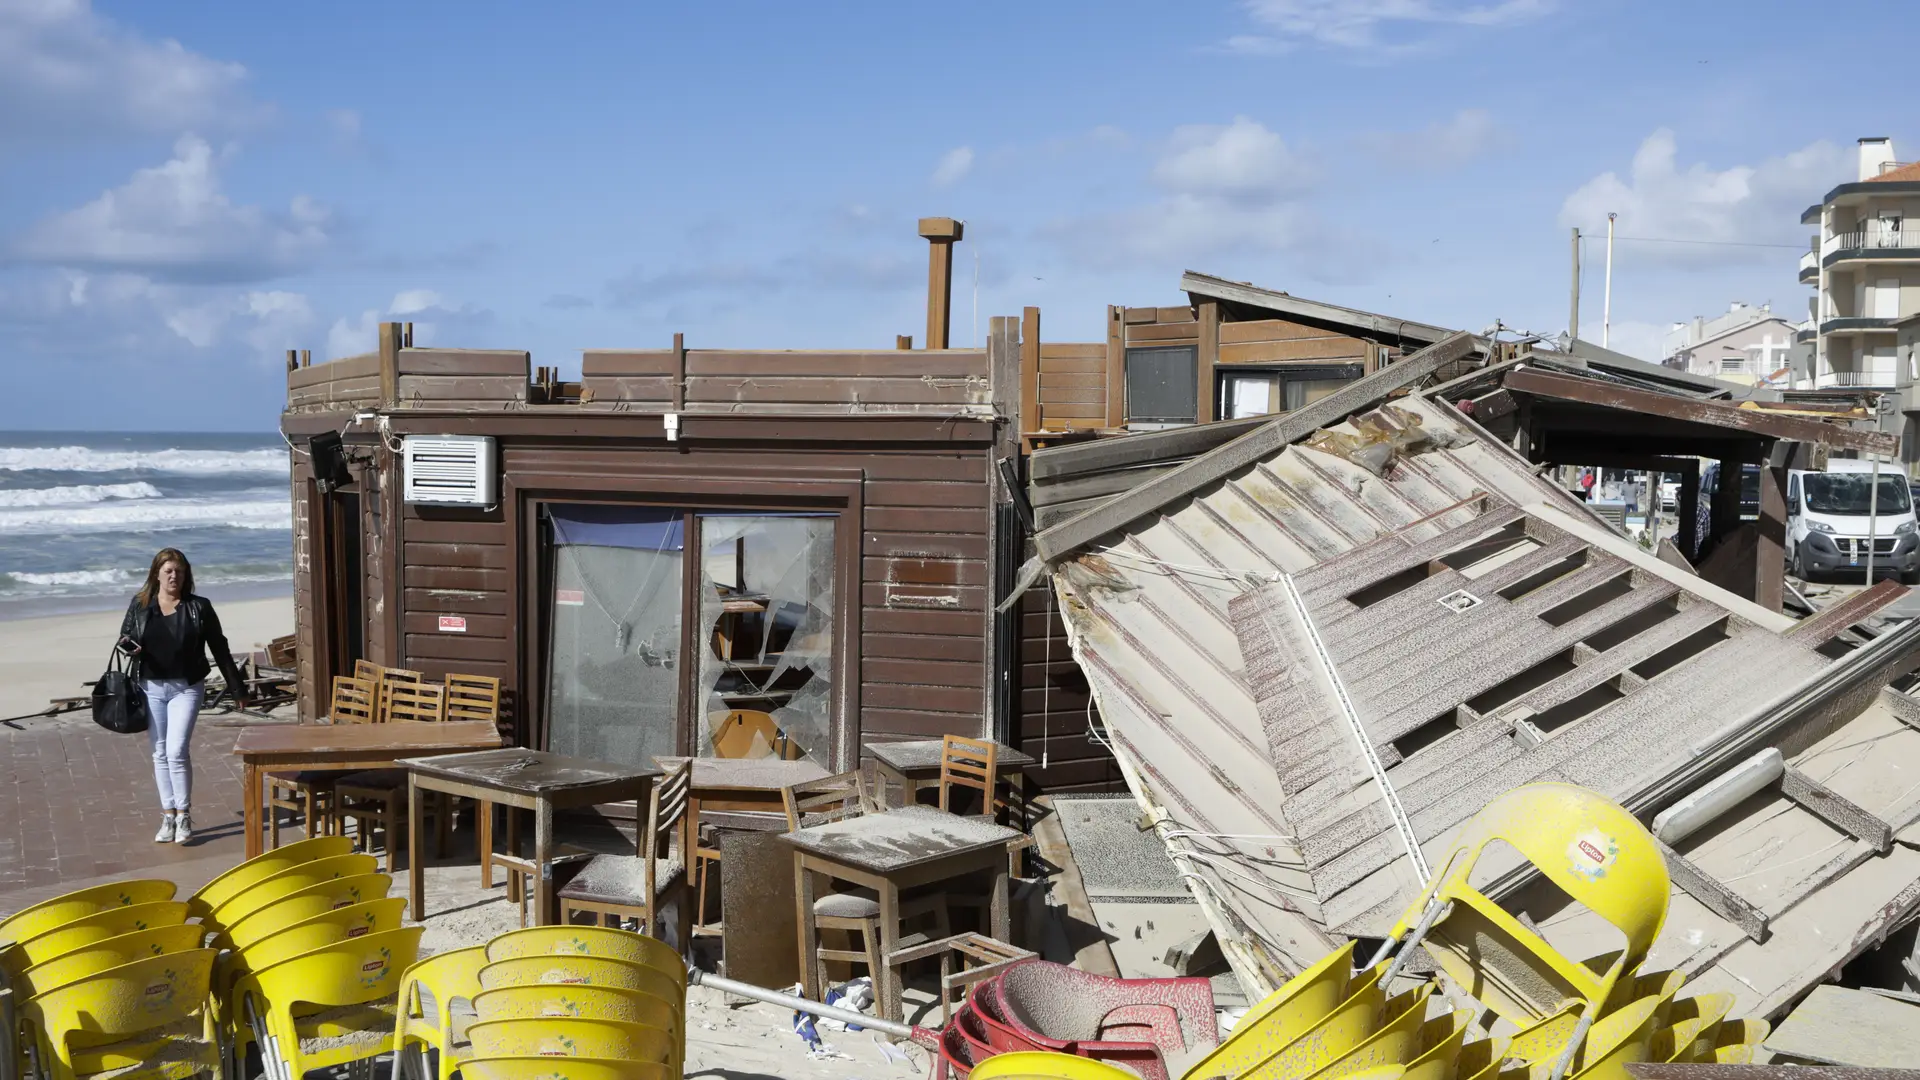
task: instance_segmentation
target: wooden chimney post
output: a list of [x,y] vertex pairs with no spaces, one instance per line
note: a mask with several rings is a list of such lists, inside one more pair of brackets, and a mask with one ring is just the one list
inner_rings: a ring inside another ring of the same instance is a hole
[[919,219],[918,233],[930,242],[927,312],[926,349],[948,349],[950,319],[953,245],[963,238],[963,223],[951,218],[936,217]]

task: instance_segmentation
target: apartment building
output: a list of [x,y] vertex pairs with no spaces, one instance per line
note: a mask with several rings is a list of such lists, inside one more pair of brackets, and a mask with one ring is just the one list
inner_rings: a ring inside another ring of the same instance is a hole
[[1783,385],[1787,381],[1797,328],[1790,320],[1772,311],[1769,303],[1756,307],[1735,301],[1727,312],[1711,317],[1699,317],[1672,325],[1663,342],[1662,365],[1694,375],[1714,378],[1740,386]]
[[1802,223],[1820,227],[1811,249],[1801,259],[1800,280],[1815,287],[1811,323],[1801,330],[1815,345],[1810,376],[1811,388],[1895,388],[1904,381],[1898,369],[1895,324],[1920,311],[1920,163],[1898,163],[1890,138],[1860,138],[1857,180],[1839,185],[1802,214]]

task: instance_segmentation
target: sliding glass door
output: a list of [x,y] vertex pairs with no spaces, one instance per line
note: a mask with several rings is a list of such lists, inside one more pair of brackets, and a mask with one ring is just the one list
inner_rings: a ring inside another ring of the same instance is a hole
[[836,612],[836,514],[605,505],[548,507],[553,555],[548,701],[549,746],[554,752],[628,764],[649,763],[655,755],[674,754],[737,758],[778,757],[831,762]]

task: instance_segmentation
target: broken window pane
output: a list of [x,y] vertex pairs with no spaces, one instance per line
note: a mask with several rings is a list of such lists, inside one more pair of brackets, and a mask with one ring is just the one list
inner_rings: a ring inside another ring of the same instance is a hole
[[824,764],[830,759],[836,518],[830,514],[716,514],[700,516],[701,588],[697,645],[700,654],[697,752],[702,756],[811,758]]
[[551,511],[555,547],[549,676],[549,749],[555,753],[627,765],[651,765],[654,755],[675,754],[683,584],[684,513],[647,507],[565,506]]

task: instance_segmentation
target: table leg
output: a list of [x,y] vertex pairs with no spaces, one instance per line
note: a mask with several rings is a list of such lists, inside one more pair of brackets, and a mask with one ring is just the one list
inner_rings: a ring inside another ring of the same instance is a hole
[[[902,773],[883,763],[875,760],[876,777],[879,781],[879,802],[883,810],[911,802],[912,782]],[[889,785],[895,787],[901,792],[902,803],[897,804],[893,803],[888,792]]]
[[245,846],[245,857],[250,859],[260,856],[263,851],[262,825],[263,771],[257,764],[247,763],[244,768],[244,792],[243,821],[246,835]]
[[483,888],[490,889],[493,883],[492,846],[493,820],[493,805],[485,800],[477,800],[476,818],[477,830],[477,842],[481,876],[481,884]]
[[424,922],[425,918],[424,892],[425,884],[422,832],[425,794],[416,777],[409,775],[408,821],[409,893],[412,920],[417,923]]
[[798,927],[800,979],[804,995],[811,1000],[821,1001],[821,988],[818,984],[818,929],[814,920],[814,906],[816,898],[814,874],[807,867],[802,857],[796,853],[794,860],[795,873],[796,921]]
[[877,1001],[881,1007],[881,1018],[900,1023],[903,1016],[903,999],[900,972],[893,966],[892,957],[898,947],[900,914],[898,888],[887,879],[877,891],[880,906],[879,921],[881,940],[879,952],[880,970],[873,973]]
[[549,800],[542,798],[537,801],[535,811],[534,863],[535,871],[531,885],[535,889],[534,904],[534,924],[540,926],[554,925],[556,921],[551,859],[554,836],[554,807]]
[[990,916],[991,936],[1002,942],[1010,942],[1010,915],[1008,859],[996,856],[993,861],[993,881],[990,899]]
[[[509,805],[504,810],[506,825],[506,853],[518,859],[521,855],[521,846],[519,840],[520,813],[517,807]],[[507,883],[508,899],[517,904],[522,900],[521,890],[524,886],[521,875],[510,870],[507,874]]]

